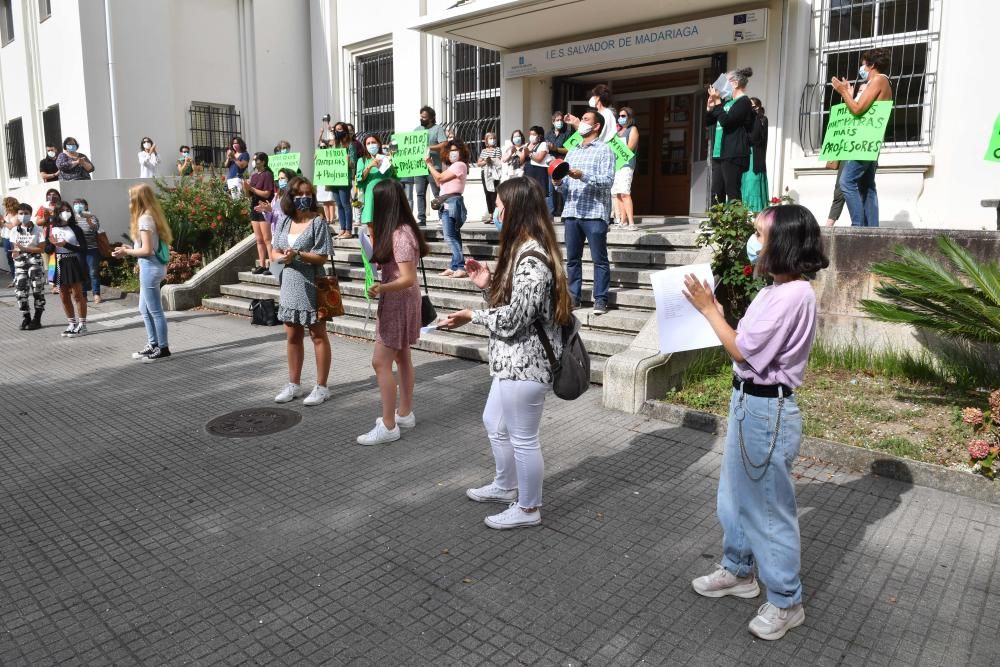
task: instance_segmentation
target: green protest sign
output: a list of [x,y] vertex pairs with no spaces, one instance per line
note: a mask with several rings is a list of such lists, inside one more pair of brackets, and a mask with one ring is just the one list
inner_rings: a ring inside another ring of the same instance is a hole
[[889,101],[879,101],[873,103],[866,113],[855,117],[844,103],[834,105],[831,109],[821,153],[819,157],[819,161],[848,160],[873,161],[878,159],[893,104]]
[[993,130],[986,154],[984,159],[988,161],[1000,162],[1000,116],[999,114],[993,126]]
[[629,149],[626,142],[616,134],[608,144],[615,156],[615,172],[624,167],[634,156],[633,151]]
[[421,176],[426,176],[428,172],[425,157],[428,147],[428,130],[419,130],[417,131],[396,133],[392,135],[392,141],[398,145],[398,150],[392,157],[392,161],[396,168],[396,174],[398,178]]
[[563,146],[567,151],[572,149],[582,142],[583,138],[578,132],[574,132],[571,136],[566,139]]
[[342,148],[316,150],[315,154],[314,171],[314,184],[332,186],[349,186],[349,173],[346,149]]
[[299,169],[301,156],[298,152],[293,153],[289,152],[284,154],[280,153],[268,156],[268,166],[276,176],[280,169],[289,169],[294,173]]

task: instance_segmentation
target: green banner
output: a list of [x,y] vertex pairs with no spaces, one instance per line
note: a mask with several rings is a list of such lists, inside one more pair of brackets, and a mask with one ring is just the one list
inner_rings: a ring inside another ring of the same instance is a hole
[[300,168],[300,162],[301,156],[299,152],[290,152],[282,154],[280,153],[268,156],[268,166],[276,176],[279,171],[284,168],[289,169],[294,173]]
[[848,160],[873,161],[878,159],[884,136],[888,125],[888,120],[894,104],[890,101],[878,101],[873,103],[866,113],[855,117],[844,103],[834,105],[831,109],[821,153],[819,157],[819,161]]
[[1000,115],[998,115],[994,125],[993,130],[986,154],[984,159],[988,161],[1000,162]]
[[622,169],[634,156],[633,151],[629,149],[626,142],[616,134],[608,144],[615,156],[615,171]]
[[572,149],[582,142],[583,138],[578,132],[574,132],[571,136],[566,139],[563,146],[567,151]]
[[392,135],[392,140],[398,144],[398,150],[392,157],[392,161],[396,168],[396,177],[402,178],[427,175],[428,171],[425,159],[428,147],[428,130],[420,130],[416,131],[396,133]]
[[349,173],[346,149],[342,148],[316,150],[315,154],[314,171],[314,185],[349,186]]

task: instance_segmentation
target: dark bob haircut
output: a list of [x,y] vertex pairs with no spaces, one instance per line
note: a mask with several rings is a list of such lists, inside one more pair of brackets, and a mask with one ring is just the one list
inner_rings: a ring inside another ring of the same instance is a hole
[[882,48],[874,48],[864,52],[861,58],[862,62],[866,63],[875,68],[882,73],[887,73],[890,63],[891,53],[888,49]]
[[767,208],[760,215],[768,217],[771,222],[766,244],[761,254],[758,269],[764,273],[773,275],[788,274],[812,274],[829,266],[829,260],[824,254],[820,227],[811,212],[805,207],[798,205],[780,205]]
[[[297,176],[289,181],[287,189],[281,199],[281,209],[284,214],[294,220],[297,212],[294,202],[295,196],[308,196],[312,197],[312,206],[308,210],[314,213],[318,213],[314,187],[309,179],[302,176]],[[300,194],[299,191],[303,184],[308,187],[309,192],[305,194]]]

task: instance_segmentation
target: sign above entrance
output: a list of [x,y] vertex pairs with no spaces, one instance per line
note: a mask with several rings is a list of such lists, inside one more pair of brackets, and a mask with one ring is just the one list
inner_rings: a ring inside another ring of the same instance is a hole
[[639,58],[653,60],[666,53],[719,47],[737,43],[763,40],[766,36],[768,9],[754,10],[642,29],[606,36],[556,44],[548,47],[504,54],[503,59],[505,78],[514,78],[598,64],[603,65]]

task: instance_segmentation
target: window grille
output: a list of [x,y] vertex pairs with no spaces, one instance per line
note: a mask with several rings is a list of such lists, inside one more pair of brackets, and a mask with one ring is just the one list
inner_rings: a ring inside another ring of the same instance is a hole
[[922,149],[932,144],[941,11],[944,0],[814,0],[813,19],[813,43],[810,49],[810,81],[803,89],[800,105],[799,132],[800,143],[807,155],[819,152],[831,105],[841,102],[839,94],[834,93],[829,80],[834,76],[855,82],[855,92],[859,84],[857,71],[864,51],[874,48],[884,48],[890,52],[890,63],[887,74],[892,85],[894,106],[885,138],[884,148],[891,151]]
[[12,0],[0,0],[0,46],[5,46],[14,40],[14,22]]
[[385,142],[395,130],[394,101],[394,81],[392,47],[371,53],[357,56],[351,64],[351,77],[353,89],[351,90],[353,123],[358,137],[373,134]]
[[22,118],[17,118],[12,120],[5,125],[5,135],[7,154],[8,175],[10,179],[17,179],[26,178],[27,171]]
[[481,47],[446,40],[442,44],[442,70],[444,98],[444,122],[447,128],[454,131],[456,136],[467,144],[474,160],[483,146],[483,136],[485,132],[492,131],[498,134],[498,145],[502,144],[500,133],[500,98],[501,58],[499,52]]
[[232,137],[242,135],[241,117],[235,106],[200,102],[192,102],[189,111],[191,138],[191,147],[195,163],[204,166],[220,166],[224,164],[226,152],[230,147]]
[[43,22],[51,16],[51,0],[38,0],[39,22]]
[[42,119],[44,139],[47,146],[52,146],[58,149],[62,146],[63,137],[61,127],[61,121],[59,105],[54,105],[49,107],[42,112]]

